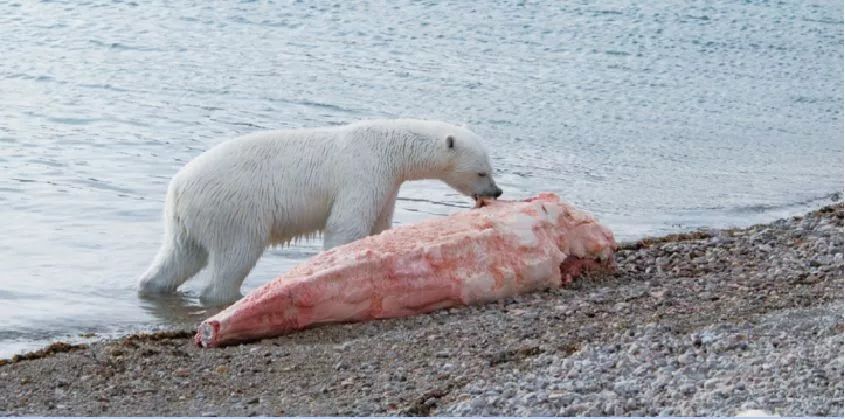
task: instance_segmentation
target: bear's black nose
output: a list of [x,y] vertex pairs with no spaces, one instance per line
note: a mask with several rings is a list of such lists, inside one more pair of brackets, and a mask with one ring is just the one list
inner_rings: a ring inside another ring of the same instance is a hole
[[497,198],[502,195],[503,191],[498,187],[497,188],[496,186],[495,191],[492,196],[496,198]]

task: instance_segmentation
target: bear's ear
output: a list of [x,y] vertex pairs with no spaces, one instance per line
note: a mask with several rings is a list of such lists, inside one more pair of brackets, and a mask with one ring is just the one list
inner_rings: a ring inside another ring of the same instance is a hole
[[447,135],[445,140],[448,149],[454,149],[455,145],[455,138],[453,135],[449,134],[450,135]]

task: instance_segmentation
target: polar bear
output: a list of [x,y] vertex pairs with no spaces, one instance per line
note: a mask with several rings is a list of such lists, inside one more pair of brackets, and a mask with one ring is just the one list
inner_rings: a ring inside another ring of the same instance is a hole
[[138,280],[139,293],[143,295],[170,293],[208,264],[212,278],[199,297],[206,304],[224,304],[238,299],[243,281],[268,246],[287,243],[294,238],[323,233],[325,250],[390,228],[397,192],[404,181],[426,179],[440,179],[461,193],[477,200],[483,197],[498,197],[502,192],[493,179],[490,160],[479,136],[465,128],[437,121],[397,119],[364,121],[343,126],[259,132],[221,143],[192,160],[173,177],[167,191],[164,214],[165,230],[162,246],[150,267]]

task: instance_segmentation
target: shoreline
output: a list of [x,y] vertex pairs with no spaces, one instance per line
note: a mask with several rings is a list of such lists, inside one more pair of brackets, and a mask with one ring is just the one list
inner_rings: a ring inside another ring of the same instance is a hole
[[140,334],[76,345],[59,342],[0,363],[0,414],[11,415],[296,415],[330,414],[419,415],[731,415],[743,409],[761,409],[781,415],[842,415],[842,202],[800,216],[738,229],[696,231],[620,244],[617,254],[618,273],[581,278],[569,287],[526,295],[492,304],[455,308],[408,318],[326,326],[246,345],[212,350],[194,348],[187,331]]
[[[213,312],[192,322],[179,324],[153,324],[140,327],[132,327],[109,331],[80,331],[63,334],[55,334],[53,338],[13,341],[12,345],[20,349],[9,351],[0,351],[0,366],[14,362],[18,359],[26,360],[39,358],[52,353],[67,351],[63,346],[68,346],[72,348],[85,347],[95,342],[118,340],[141,335],[155,335],[171,333],[194,333],[193,327],[206,317],[212,316]],[[805,216],[841,203],[842,193],[835,192],[776,208],[780,210],[788,208],[796,209],[805,208],[804,212],[791,211],[785,215],[770,222],[749,223],[739,227],[732,225],[721,227],[703,226],[688,228],[682,228],[678,231],[661,234],[648,234],[618,243],[619,250],[638,249],[644,243],[686,240],[709,237],[720,232],[742,230],[768,224],[781,219],[789,219]],[[809,204],[813,204],[810,208],[806,208]]]

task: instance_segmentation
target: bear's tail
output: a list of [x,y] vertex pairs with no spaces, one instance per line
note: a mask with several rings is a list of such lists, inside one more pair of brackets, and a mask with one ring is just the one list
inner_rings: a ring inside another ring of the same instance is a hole
[[142,295],[172,293],[183,283],[202,269],[207,263],[207,251],[190,238],[182,225],[176,212],[176,191],[172,184],[168,191],[165,206],[165,232],[162,245],[152,263],[146,271],[138,280],[138,292]]

